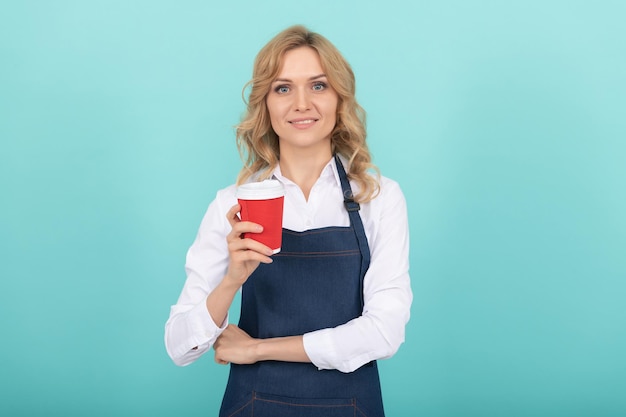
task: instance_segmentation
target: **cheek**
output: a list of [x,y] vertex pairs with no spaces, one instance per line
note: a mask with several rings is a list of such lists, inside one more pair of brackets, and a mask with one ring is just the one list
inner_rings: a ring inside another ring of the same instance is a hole
[[270,99],[266,101],[267,106],[270,117],[272,120],[277,119],[283,115],[285,110],[284,107],[285,107],[284,103],[279,102],[281,101],[273,100]]
[[337,100],[332,101],[332,100],[327,103],[326,109],[326,113],[330,115],[330,118],[336,121],[338,108],[338,104]]
[[281,120],[282,120],[280,108],[275,102],[268,100],[266,103],[271,126],[274,132],[278,135],[280,135],[281,127]]

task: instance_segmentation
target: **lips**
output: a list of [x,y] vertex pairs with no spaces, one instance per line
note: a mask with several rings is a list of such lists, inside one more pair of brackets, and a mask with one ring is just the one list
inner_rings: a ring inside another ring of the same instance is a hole
[[295,125],[309,125],[319,120],[310,118],[308,119],[298,119],[290,120],[289,123]]

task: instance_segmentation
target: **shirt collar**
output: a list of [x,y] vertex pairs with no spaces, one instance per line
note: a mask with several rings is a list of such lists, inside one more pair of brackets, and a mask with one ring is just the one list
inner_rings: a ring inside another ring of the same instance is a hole
[[[334,156],[333,156],[323,169],[320,175],[319,179],[329,177],[333,177],[335,182],[337,186],[341,187],[341,181],[337,169],[336,162]],[[277,164],[272,173],[272,178],[278,180],[283,183],[292,183],[292,181],[282,175],[279,164]],[[342,162],[346,167],[346,162],[344,158],[340,156]]]

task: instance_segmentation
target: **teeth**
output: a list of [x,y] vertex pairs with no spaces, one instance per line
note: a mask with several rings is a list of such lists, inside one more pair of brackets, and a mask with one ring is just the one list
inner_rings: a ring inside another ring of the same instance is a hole
[[312,119],[308,119],[310,120],[295,121],[290,123],[295,124],[309,124],[314,122],[316,120]]

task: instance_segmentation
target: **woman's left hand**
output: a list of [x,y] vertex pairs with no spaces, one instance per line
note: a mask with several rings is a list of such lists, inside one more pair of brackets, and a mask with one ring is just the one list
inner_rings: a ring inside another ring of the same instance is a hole
[[257,340],[251,337],[244,331],[234,324],[230,324],[217,339],[213,346],[215,351],[215,361],[219,364],[226,364],[230,363],[241,364],[252,364],[257,362],[256,351]]

